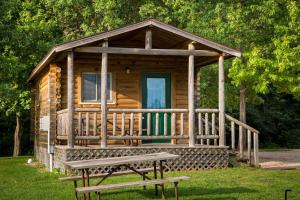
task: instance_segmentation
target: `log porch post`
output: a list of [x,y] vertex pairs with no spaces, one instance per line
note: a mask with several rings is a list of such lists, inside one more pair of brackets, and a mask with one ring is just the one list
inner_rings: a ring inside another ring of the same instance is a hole
[[225,103],[224,92],[225,88],[224,74],[224,55],[222,54],[219,58],[219,82],[218,95],[219,113],[219,146],[225,146]]
[[[194,87],[194,55],[190,55],[189,57],[188,66],[188,109],[189,113],[188,124],[189,142],[189,147],[194,147],[195,145],[195,138],[194,134],[195,134],[194,128],[195,124],[195,106]],[[188,49],[190,50],[194,50],[195,48],[194,43],[192,42],[188,45]]]
[[[101,74],[101,148],[105,148],[107,145],[107,77],[108,59],[108,54],[106,53],[102,53],[102,57]],[[108,47],[108,43],[107,39],[103,41],[102,47]]]
[[70,148],[74,148],[74,124],[73,120],[74,114],[74,55],[73,51],[69,51],[71,52],[68,52],[67,65],[67,102],[68,114],[68,118],[67,122],[68,124],[67,128],[68,126],[67,132],[68,130],[68,141],[67,141],[69,149]]

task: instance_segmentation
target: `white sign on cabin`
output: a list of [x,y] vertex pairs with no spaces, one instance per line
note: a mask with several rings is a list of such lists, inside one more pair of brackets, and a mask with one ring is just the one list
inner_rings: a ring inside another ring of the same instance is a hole
[[50,126],[49,127],[50,123],[50,116],[42,116],[44,117],[40,118],[40,130],[44,131],[48,131]]

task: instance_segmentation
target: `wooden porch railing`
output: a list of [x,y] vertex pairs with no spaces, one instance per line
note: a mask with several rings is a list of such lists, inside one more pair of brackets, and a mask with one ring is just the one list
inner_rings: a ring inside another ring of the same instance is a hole
[[199,143],[202,145],[211,145],[212,143],[213,140],[213,145],[218,145],[218,141],[219,137],[218,132],[218,126],[215,124],[219,121],[217,121],[216,114],[219,112],[218,109],[195,109],[196,117],[197,121],[196,123],[197,133],[196,138],[201,141]]
[[63,109],[65,110],[61,110],[57,112],[57,136],[62,137],[67,137],[67,127],[68,129],[67,121],[68,113],[68,109]]
[[[240,121],[228,115],[225,115],[225,118],[230,121],[231,133],[231,148],[234,152],[236,148],[235,146],[236,142],[235,141],[235,125],[239,125],[239,142],[238,140],[239,148],[239,158],[242,159],[248,159],[249,164],[252,165],[258,166],[259,164],[259,154],[258,156],[259,148],[259,138],[258,140],[259,135],[259,131]],[[247,150],[246,157],[245,157],[244,153],[244,130],[246,130],[247,140],[245,140],[246,142]],[[253,157],[252,154],[252,149],[253,151]],[[253,158],[253,162],[252,164],[252,160]]]
[[[150,140],[169,139],[172,144],[176,144],[177,140],[189,139],[187,123],[188,117],[188,109],[109,109],[107,119],[107,140]],[[101,140],[100,131],[100,125],[101,117],[99,108],[77,108],[75,111],[75,140]],[[194,109],[198,119],[196,123],[197,130],[196,139],[203,145],[218,145],[218,133],[216,113],[218,113],[218,109]],[[67,138],[67,129],[66,121],[68,112],[67,109],[57,112],[57,135],[59,139]]]

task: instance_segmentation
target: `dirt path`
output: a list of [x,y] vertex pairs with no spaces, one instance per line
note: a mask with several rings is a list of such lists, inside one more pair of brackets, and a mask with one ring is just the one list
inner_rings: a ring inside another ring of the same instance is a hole
[[260,157],[260,164],[262,168],[273,169],[300,169],[300,149],[296,149],[292,150],[272,151],[260,151],[259,155]]

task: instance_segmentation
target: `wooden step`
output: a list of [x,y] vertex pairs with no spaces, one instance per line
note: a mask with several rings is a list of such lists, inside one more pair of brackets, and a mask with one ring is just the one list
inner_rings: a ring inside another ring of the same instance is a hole
[[76,191],[80,193],[101,192],[102,191],[103,191],[115,189],[120,189],[130,187],[135,187],[151,185],[159,185],[169,183],[175,183],[181,181],[188,180],[191,178],[186,176],[181,176],[179,177],[174,177],[162,179],[158,179],[141,181],[131,182],[115,184],[102,185],[85,187],[80,187],[76,188]]

